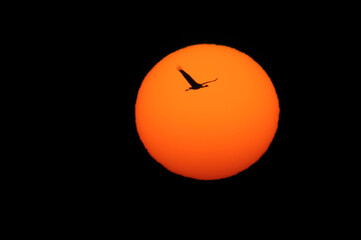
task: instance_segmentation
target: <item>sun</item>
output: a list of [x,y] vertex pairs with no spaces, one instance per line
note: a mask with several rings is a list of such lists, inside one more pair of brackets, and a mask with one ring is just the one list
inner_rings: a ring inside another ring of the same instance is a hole
[[[199,44],[183,48],[170,54],[158,62],[145,77],[138,92],[135,108],[136,125],[139,136],[149,154],[167,169],[172,172],[186,177],[203,180],[214,180],[232,176],[248,168],[264,154],[270,145],[275,135],[277,129],[280,109],[277,95],[270,78],[260,65],[247,55],[235,49],[226,46],[211,44]],[[191,80],[187,81],[187,75],[198,84],[209,82],[196,89],[192,89]]]

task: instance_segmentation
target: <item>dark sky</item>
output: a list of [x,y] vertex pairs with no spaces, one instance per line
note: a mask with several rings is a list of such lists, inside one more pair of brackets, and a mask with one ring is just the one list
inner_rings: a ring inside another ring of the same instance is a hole
[[[139,1],[131,8],[124,1],[115,7],[107,5],[101,8],[99,3],[81,3],[77,6],[36,6],[38,13],[26,8],[24,17],[20,18],[15,14],[5,19],[7,23],[18,22],[18,27],[11,27],[12,33],[7,36],[13,40],[15,46],[3,46],[14,53],[12,57],[24,64],[13,72],[25,74],[25,78],[12,80],[19,85],[35,87],[40,93],[30,91],[30,100],[36,97],[36,103],[22,99],[21,103],[30,109],[19,120],[19,128],[25,124],[32,132],[13,136],[30,145],[29,149],[19,148],[14,151],[26,154],[19,160],[14,160],[16,173],[4,180],[18,183],[7,196],[18,200],[16,208],[34,211],[26,215],[31,223],[37,217],[61,229],[52,232],[59,233],[68,227],[78,229],[81,224],[87,227],[83,232],[91,232],[101,223],[123,235],[128,226],[133,226],[132,234],[149,230],[142,227],[156,223],[152,229],[158,233],[166,228],[157,219],[177,228],[172,237],[192,225],[198,228],[199,219],[218,223],[228,219],[235,223],[234,229],[244,229],[240,219],[255,226],[266,217],[265,225],[277,224],[276,230],[296,226],[288,232],[299,234],[310,221],[318,228],[321,222],[316,215],[329,217],[337,207],[343,212],[343,207],[350,203],[345,193],[358,191],[346,177],[353,163],[359,160],[349,150],[358,149],[357,134],[350,121],[358,110],[358,94],[350,94],[351,90],[358,90],[359,73],[354,77],[349,71],[360,69],[350,56],[358,58],[351,43],[356,41],[355,13],[349,13],[353,6],[348,6],[342,12],[338,3],[332,11],[324,4],[318,6],[296,3],[269,8],[258,2],[256,7],[226,5],[222,12],[217,1],[213,11],[178,2],[169,5],[170,10],[164,11],[164,3],[158,6],[151,0],[152,9]],[[214,181],[201,181],[185,178],[169,172],[149,156],[138,137],[135,124],[134,111],[137,92],[143,79],[155,64],[170,53],[187,46],[199,43],[211,43],[229,46],[247,54],[260,64],[270,77],[278,95],[280,106],[280,114],[278,130],[267,152],[250,168],[233,177]],[[52,218],[59,219],[61,224],[53,224]],[[172,16],[175,10],[179,8],[179,16]],[[195,21],[190,18],[192,14],[200,17]],[[207,226],[211,235],[216,228]],[[260,227],[256,232],[269,233]],[[340,197],[347,201],[340,204]]]

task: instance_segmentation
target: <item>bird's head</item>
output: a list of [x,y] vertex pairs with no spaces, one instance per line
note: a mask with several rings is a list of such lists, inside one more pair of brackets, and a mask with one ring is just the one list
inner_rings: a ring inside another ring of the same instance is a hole
[[208,87],[208,85],[203,85],[203,87]]

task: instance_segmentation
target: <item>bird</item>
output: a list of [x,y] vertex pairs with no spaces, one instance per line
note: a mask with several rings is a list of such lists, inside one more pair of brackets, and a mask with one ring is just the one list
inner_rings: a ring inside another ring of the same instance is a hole
[[209,86],[204,84],[208,83],[213,82],[217,80],[219,78],[217,78],[214,80],[208,81],[200,84],[195,81],[192,77],[183,70],[181,66],[177,66],[177,69],[183,76],[191,86],[191,87],[185,90],[185,91],[192,90],[196,90],[202,88],[207,87]]

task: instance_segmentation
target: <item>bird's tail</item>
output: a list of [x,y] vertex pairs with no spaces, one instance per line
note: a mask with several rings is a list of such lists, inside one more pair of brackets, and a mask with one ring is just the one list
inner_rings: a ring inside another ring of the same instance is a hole
[[183,70],[181,66],[179,64],[177,67],[177,70],[181,71],[182,70]]

